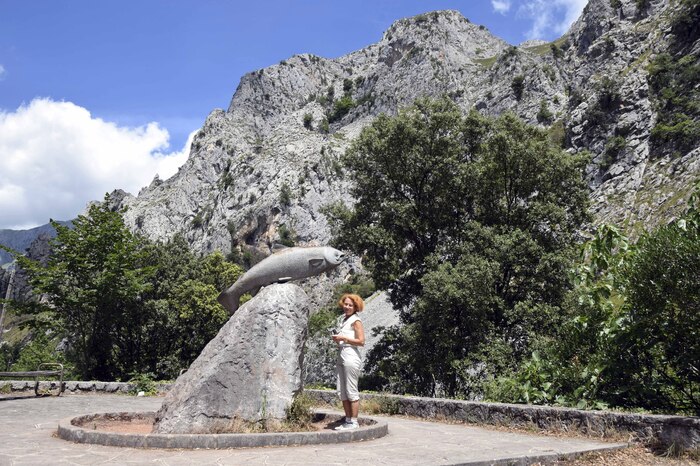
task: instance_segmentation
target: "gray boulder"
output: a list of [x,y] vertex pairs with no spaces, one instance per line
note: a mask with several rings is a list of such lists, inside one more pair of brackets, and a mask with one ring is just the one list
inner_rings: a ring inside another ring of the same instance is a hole
[[309,312],[308,297],[299,286],[292,284],[275,284],[262,289],[255,298],[243,305],[222,328],[218,334],[205,348],[188,370],[178,378],[157,414],[154,433],[210,433],[225,432],[237,420],[255,421],[284,418],[294,395],[302,388],[301,375]]

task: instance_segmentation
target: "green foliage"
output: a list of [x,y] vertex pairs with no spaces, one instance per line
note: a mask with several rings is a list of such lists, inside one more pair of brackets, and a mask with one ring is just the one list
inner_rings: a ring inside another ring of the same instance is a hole
[[328,118],[324,118],[321,122],[319,126],[319,131],[324,134],[328,134],[330,130],[329,126],[329,122]]
[[698,366],[700,358],[700,275],[697,268],[700,263],[700,185],[698,185],[685,215],[680,219],[642,236],[636,245],[635,253],[624,270],[628,304],[628,325],[618,339],[619,349],[618,366],[615,373],[617,383],[626,389],[614,401],[624,406],[640,406],[650,409],[685,412],[700,416],[700,372]]
[[621,136],[615,136],[607,141],[604,151],[602,160],[600,164],[600,169],[605,170],[611,166],[618,158],[621,152],[625,149],[626,145],[626,140]]
[[51,304],[41,309],[55,318],[58,332],[67,335],[71,358],[75,362],[78,373],[100,380],[112,380],[120,374],[114,363],[115,356],[119,359],[127,349],[121,343],[120,330],[126,333],[131,320],[138,321],[139,302],[141,295],[149,291],[151,270],[140,265],[143,256],[136,239],[125,226],[119,212],[109,211],[107,196],[103,204],[90,206],[87,215],[80,215],[73,223],[73,229],[52,222],[58,236],[51,243],[53,252],[46,267],[25,258],[18,258],[20,266],[25,269],[35,290],[46,295]]
[[610,6],[614,9],[618,9],[622,7],[622,3],[621,0],[610,0]]
[[329,329],[334,327],[338,314],[337,310],[333,307],[329,306],[318,311],[310,316],[308,325],[309,329],[309,333],[311,336],[318,335],[326,335]]
[[566,129],[563,120],[557,120],[549,126],[547,130],[548,136],[551,143],[557,147],[564,148],[566,143]]
[[655,105],[658,116],[657,124],[651,131],[651,141],[654,148],[676,152],[682,155],[696,147],[700,134],[700,91],[696,85],[700,77],[700,61],[696,56],[689,54],[678,57],[665,53],[658,55],[650,64],[648,70],[648,81],[655,101]]
[[700,36],[700,0],[680,0],[679,4],[680,8],[676,10],[671,20],[671,31],[674,37],[673,46],[674,50],[682,50],[688,48],[692,48],[694,44]]
[[279,238],[279,243],[285,246],[290,247],[294,247],[296,239],[296,235],[293,229],[288,228],[285,224],[280,225],[278,230]]
[[586,111],[585,117],[588,128],[597,129],[605,128],[606,124],[611,121],[621,102],[621,96],[619,92],[619,84],[615,80],[606,76],[596,85],[597,95],[597,99],[590,105]]
[[152,396],[157,394],[158,392],[156,384],[153,378],[153,374],[148,373],[144,374],[138,374],[133,377],[128,381],[132,386],[130,392],[133,396],[143,391],[145,396]]
[[646,13],[650,5],[650,0],[635,0],[635,3],[638,16],[639,15]]
[[59,343],[58,338],[54,335],[38,332],[34,338],[30,339],[28,344],[24,345],[17,344],[6,353],[5,366],[2,370],[23,371],[36,371],[41,363],[54,362],[64,364],[64,368],[66,376],[72,373],[70,364],[66,360],[64,354],[56,350]]
[[524,75],[517,75],[512,79],[511,87],[517,100],[520,100],[522,97],[524,89]]
[[558,58],[563,58],[564,54],[563,50],[554,42],[553,41],[550,45],[551,51],[554,57],[555,58],[560,59]]
[[540,101],[540,106],[536,117],[538,122],[543,123],[549,123],[553,119],[554,115],[549,109],[547,104],[545,100]]
[[311,130],[313,129],[313,115],[310,113],[305,113],[303,117],[303,125],[306,129]]
[[352,110],[356,105],[350,96],[345,95],[334,102],[332,111],[328,114],[327,118],[329,123],[332,123],[340,120]]
[[[104,203],[91,206],[87,214],[75,220],[72,229],[56,224],[57,236],[52,242],[53,251],[46,266],[21,256],[17,258],[36,292],[46,297],[48,304],[34,303],[25,304],[23,309],[32,311],[32,319],[27,323],[40,335],[50,329],[53,338],[66,340],[65,361],[74,365],[76,375],[87,380],[123,380],[136,373],[151,373],[160,378],[174,378],[180,369],[189,365],[229,316],[216,300],[219,291],[230,285],[242,272],[241,268],[225,261],[219,252],[198,259],[189,249],[184,239],[178,236],[166,243],[152,243],[130,233],[124,224],[120,212],[109,211],[107,196]],[[50,360],[61,359],[52,354]],[[55,347],[55,341],[46,348]]]
[[287,183],[283,183],[280,189],[279,200],[281,206],[286,207],[290,206],[293,195],[291,189]]
[[700,261],[700,212],[698,208],[699,184],[683,216],[675,221],[644,234],[633,246],[613,227],[603,225],[583,248],[582,259],[573,274],[575,289],[570,293],[566,307],[569,317],[542,355],[535,354],[510,377],[502,378],[492,385],[488,395],[493,399],[505,401],[553,402],[572,406],[594,408],[609,406],[631,409],[641,408],[657,412],[700,414],[700,374],[696,363],[700,358],[700,340],[696,337],[700,332],[700,277],[697,272],[697,265]]
[[363,399],[362,406],[362,410],[370,414],[382,414],[393,415],[400,414],[401,408],[399,400],[397,398],[386,396],[372,396],[371,398]]
[[357,138],[343,159],[354,181],[352,193],[358,201],[352,210],[336,204],[325,211],[334,226],[334,238],[339,246],[361,254],[379,289],[389,289],[392,302],[402,309],[403,327],[386,329],[383,340],[368,358],[368,366],[381,386],[417,394],[460,396],[478,393],[479,371],[492,374],[524,356],[529,342],[537,333],[549,331],[556,323],[557,310],[567,287],[566,272],[577,227],[586,219],[587,190],[581,174],[587,157],[568,155],[550,143],[546,132],[529,126],[510,114],[491,121],[474,112],[464,117],[451,100],[420,100],[394,118],[381,116]]
[[286,411],[286,421],[293,426],[303,428],[308,426],[312,423],[314,414],[313,412],[314,400],[313,398],[303,392],[299,392],[294,397],[291,404],[289,406]]

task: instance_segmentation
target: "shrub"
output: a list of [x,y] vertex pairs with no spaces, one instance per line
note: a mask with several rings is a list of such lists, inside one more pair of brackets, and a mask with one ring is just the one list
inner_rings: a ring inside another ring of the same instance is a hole
[[330,130],[328,118],[324,118],[321,122],[319,126],[319,130],[321,133],[328,134]]
[[279,237],[279,243],[285,246],[290,247],[295,246],[295,232],[284,224],[281,224],[278,231]]
[[611,166],[618,158],[620,154],[626,146],[626,140],[621,136],[615,136],[608,140],[604,150],[603,157],[600,164],[600,169],[605,170]]
[[554,115],[549,109],[547,104],[545,100],[541,100],[539,110],[536,116],[538,122],[543,123],[550,123]]
[[282,206],[287,207],[291,204],[292,194],[292,192],[290,188],[287,184],[288,183],[283,183],[280,189],[279,201]]
[[328,122],[332,123],[341,119],[356,105],[351,97],[346,95],[340,99],[334,102],[334,107],[332,112],[328,116]]
[[511,85],[513,91],[517,100],[520,100],[522,97],[524,89],[524,75],[518,75],[513,78]]
[[313,121],[313,117],[311,113],[305,113],[303,117],[303,125],[306,129],[311,130],[313,129],[312,125]]
[[314,400],[308,395],[303,392],[299,392],[294,397],[291,404],[286,411],[286,421],[293,426],[303,428],[311,424],[313,420],[314,413],[313,412]]
[[557,58],[561,58],[565,55],[564,54],[563,50],[554,42],[550,44],[550,48],[554,57]]
[[143,374],[137,374],[133,375],[129,382],[132,386],[130,392],[130,393],[135,395],[142,391],[143,391],[146,396],[157,395],[157,389],[156,384],[153,378],[153,374],[149,373]]

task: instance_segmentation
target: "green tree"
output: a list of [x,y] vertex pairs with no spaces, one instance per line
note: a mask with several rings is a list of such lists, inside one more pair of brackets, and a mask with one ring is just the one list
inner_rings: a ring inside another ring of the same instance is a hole
[[47,298],[49,304],[42,308],[54,321],[59,332],[67,337],[69,358],[74,361],[78,374],[89,379],[113,380],[132,368],[135,347],[140,343],[123,337],[134,323],[139,321],[139,303],[142,295],[150,289],[150,270],[139,266],[142,257],[138,242],[125,226],[120,213],[109,210],[109,196],[105,196],[105,203],[90,206],[86,215],[80,215],[70,228],[51,222],[58,234],[51,244],[52,252],[46,268],[22,256],[18,257],[20,265],[27,271],[33,288]]
[[697,268],[700,263],[700,211],[698,207],[700,192],[699,188],[692,197],[687,211],[682,218],[642,236],[636,244],[635,252],[623,271],[627,297],[627,324],[616,340],[618,349],[611,378],[616,382],[616,396],[610,401],[623,406],[639,406],[656,410],[685,412],[700,416],[700,292],[700,275]]
[[475,366],[494,371],[523,357],[535,336],[555,326],[557,313],[567,287],[566,277],[576,231],[586,219],[587,192],[582,173],[588,156],[570,156],[550,143],[546,132],[526,125],[511,114],[492,121],[474,113],[464,116],[452,102],[445,100],[420,100],[394,118],[381,116],[360,134],[344,159],[354,182],[353,194],[358,201],[351,210],[337,205],[328,210],[338,244],[362,255],[379,289],[389,289],[393,304],[402,307],[403,328],[388,331],[385,341],[369,359],[370,369],[383,375],[389,385],[415,393],[457,395],[478,389],[471,381]]
[[583,246],[582,259],[574,271],[575,287],[569,295],[565,306],[568,316],[547,350],[528,359],[511,378],[503,378],[492,387],[488,397],[496,400],[533,402],[527,397],[535,395],[538,402],[554,402],[583,408],[611,406],[627,408],[642,408],[658,412],[700,414],[700,379],[697,362],[700,358],[700,345],[697,336],[700,332],[700,279],[697,273],[697,265],[700,261],[700,214],[697,208],[700,188],[691,197],[686,213],[675,221],[646,233],[633,246],[614,226],[601,226],[593,238]]
[[[34,290],[44,298],[40,302],[26,303],[18,308],[23,312],[32,311],[33,317],[30,323],[36,334],[65,338],[67,343],[66,359],[75,366],[75,373],[82,378],[101,380],[127,380],[136,374],[152,374],[159,378],[173,378],[196,358],[201,350],[216,334],[229,315],[216,301],[217,294],[235,281],[242,272],[240,267],[226,261],[220,252],[198,258],[189,248],[183,237],[176,235],[171,241],[154,243],[132,234],[125,226],[120,212],[110,211],[107,196],[104,203],[91,206],[87,214],[75,220],[73,229],[55,224],[58,234],[52,244],[52,253],[46,266],[22,256],[16,256],[21,266],[27,271]],[[37,358],[36,354],[49,354],[57,342],[43,337],[20,352],[17,363],[28,364]]]

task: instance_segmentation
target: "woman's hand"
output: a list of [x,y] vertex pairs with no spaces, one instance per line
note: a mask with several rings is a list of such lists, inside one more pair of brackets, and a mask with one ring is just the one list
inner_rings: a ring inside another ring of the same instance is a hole
[[332,338],[334,342],[338,343],[345,342],[343,341],[347,342],[347,338],[340,335],[332,335]]

